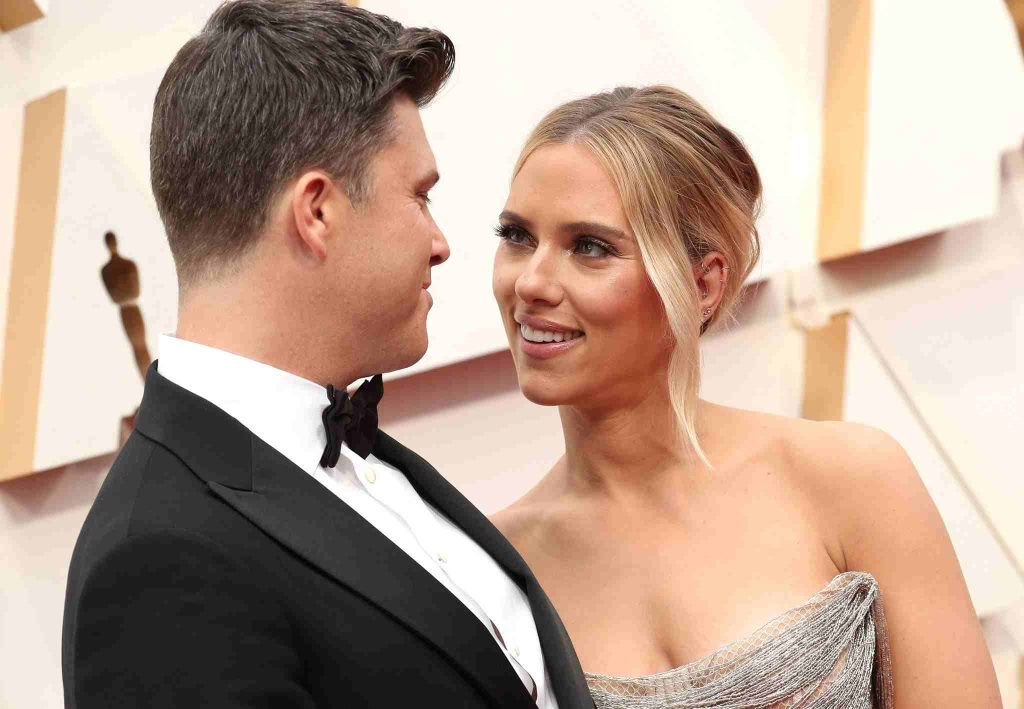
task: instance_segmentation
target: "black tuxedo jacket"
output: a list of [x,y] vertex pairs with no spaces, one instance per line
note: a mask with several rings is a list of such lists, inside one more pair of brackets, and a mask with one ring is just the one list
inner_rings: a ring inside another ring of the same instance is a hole
[[[113,465],[83,526],[70,565],[63,629],[63,671],[66,706],[79,709],[117,709],[123,707],[340,707],[502,707],[524,709],[536,706],[498,646],[479,620],[434,578],[343,502],[224,411],[159,375],[154,364],[149,371],[135,430]],[[404,472],[417,491],[487,551],[528,595],[555,696],[561,709],[592,709],[593,705],[575,653],[557,614],[524,561],[487,519],[423,459],[381,432],[373,453]]]

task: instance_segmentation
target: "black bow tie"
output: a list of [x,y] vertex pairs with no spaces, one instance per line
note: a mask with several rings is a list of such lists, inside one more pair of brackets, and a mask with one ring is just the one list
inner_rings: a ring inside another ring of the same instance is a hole
[[326,388],[330,405],[323,410],[322,419],[326,434],[327,443],[319,464],[326,468],[333,468],[338,462],[342,442],[346,442],[353,451],[364,459],[370,454],[377,436],[378,424],[377,406],[383,395],[382,376],[378,374],[361,385],[351,398],[345,390],[337,391],[331,384]]

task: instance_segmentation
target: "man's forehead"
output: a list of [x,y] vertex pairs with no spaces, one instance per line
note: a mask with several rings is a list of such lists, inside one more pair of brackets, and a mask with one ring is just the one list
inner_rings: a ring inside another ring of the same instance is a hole
[[437,172],[436,160],[427,138],[420,115],[419,109],[413,101],[401,95],[395,101],[392,107],[392,139],[382,153],[402,164],[403,170],[413,175],[416,180],[424,179]]
[[393,135],[396,142],[403,142],[412,144],[427,143],[426,135],[419,108],[411,99],[400,95],[392,104],[392,125]]

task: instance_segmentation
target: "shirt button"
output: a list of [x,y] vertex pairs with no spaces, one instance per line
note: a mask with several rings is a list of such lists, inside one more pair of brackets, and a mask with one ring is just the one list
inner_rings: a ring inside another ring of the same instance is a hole
[[437,557],[437,561],[441,564],[443,565],[447,563],[447,561],[446,557],[442,554],[438,554]]
[[365,476],[366,480],[371,484],[375,482],[377,478],[375,471],[371,467],[366,471]]
[[514,646],[512,649],[512,653],[515,658],[519,660],[520,654],[520,650],[518,646]]

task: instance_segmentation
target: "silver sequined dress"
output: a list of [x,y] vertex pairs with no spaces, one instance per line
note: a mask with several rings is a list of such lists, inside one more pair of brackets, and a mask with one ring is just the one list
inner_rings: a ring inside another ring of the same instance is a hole
[[889,650],[879,587],[870,573],[848,572],[839,575],[804,604],[773,619],[748,636],[694,662],[658,674],[641,677],[626,677],[586,674],[597,709],[892,709],[892,693]]

